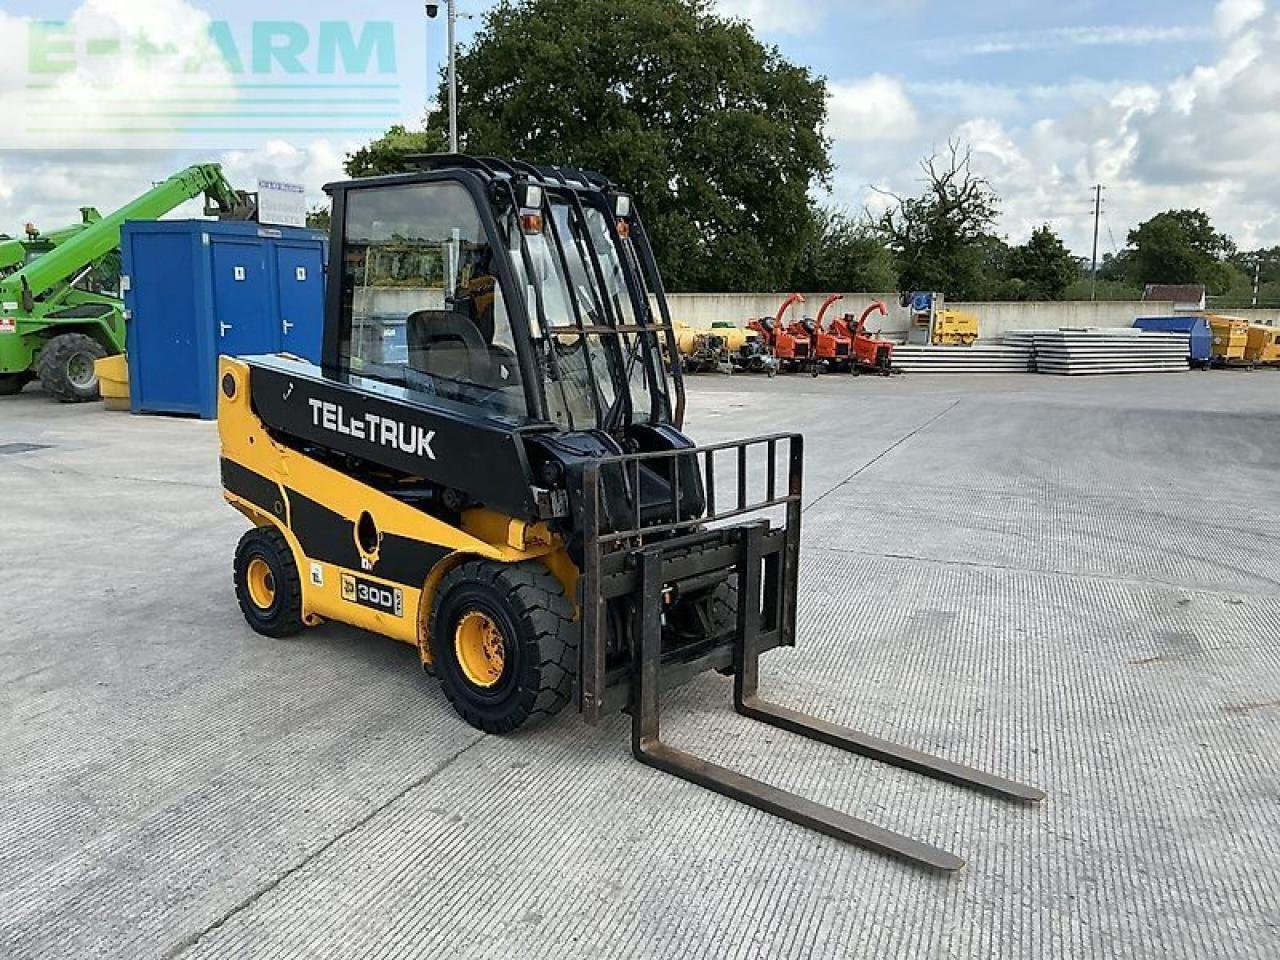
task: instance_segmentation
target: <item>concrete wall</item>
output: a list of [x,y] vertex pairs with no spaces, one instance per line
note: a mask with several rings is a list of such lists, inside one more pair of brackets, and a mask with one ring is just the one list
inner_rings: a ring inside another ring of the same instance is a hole
[[[1041,302],[954,303],[948,305],[978,314],[982,338],[996,338],[1011,330],[1074,327],[1131,326],[1135,317],[1167,315],[1173,312],[1171,303],[1061,301]],[[776,313],[785,296],[778,294],[669,294],[668,298],[675,321],[695,327],[708,327],[714,322],[723,321],[741,325],[748,319]],[[357,305],[357,311],[401,317],[420,309],[444,309],[442,289],[395,288],[377,288],[366,292]],[[897,294],[849,294],[829,311],[828,317],[849,313],[859,314],[875,300],[882,300],[890,310],[887,319],[874,315],[868,322],[869,329],[890,334],[906,334],[908,322],[907,311],[898,306]],[[1254,322],[1280,326],[1280,309],[1231,311]],[[827,295],[811,294],[804,305],[794,308],[789,316],[816,315]]]
[[443,310],[445,305],[443,289],[437,288],[395,287],[393,288],[366,288],[357,291],[355,309],[357,315],[389,316],[402,318],[413,312],[420,310]]
[[[952,307],[979,315],[982,338],[996,338],[1011,330],[1083,327],[1131,326],[1135,317],[1173,314],[1172,303],[1061,301],[1041,302],[948,303]],[[668,294],[673,318],[690,326],[707,327],[716,322],[726,321],[741,325],[748,319],[776,313],[786,295],[780,294]],[[867,322],[870,330],[905,334],[908,324],[907,312],[899,307],[897,294],[851,293],[829,311],[829,316],[844,313],[859,314],[875,300],[882,300],[889,308],[888,318],[873,317]],[[1280,310],[1231,311],[1256,323],[1280,325]],[[806,304],[792,309],[791,316],[816,315],[826,294],[806,294]]]

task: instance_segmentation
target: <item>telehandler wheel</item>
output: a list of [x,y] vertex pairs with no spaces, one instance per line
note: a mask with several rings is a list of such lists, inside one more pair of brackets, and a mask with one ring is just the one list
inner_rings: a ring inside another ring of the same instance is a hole
[[258,633],[275,638],[291,636],[303,631],[301,581],[292,551],[284,535],[274,527],[260,527],[248,531],[241,539],[236,550],[233,568],[233,579],[237,600],[247,622]]
[[555,715],[571,698],[578,652],[574,610],[559,581],[538,561],[510,564],[476,560],[460,564],[443,578],[436,593],[431,620],[432,648],[436,670],[447,697],[461,716],[474,727],[495,734],[513,731],[535,715]]
[[61,402],[75,403],[99,400],[99,382],[94,362],[109,355],[104,347],[86,334],[69,333],[54,337],[42,349],[37,367],[38,375],[44,391]]
[[19,394],[31,378],[30,374],[26,372],[0,374],[0,396],[7,396]]

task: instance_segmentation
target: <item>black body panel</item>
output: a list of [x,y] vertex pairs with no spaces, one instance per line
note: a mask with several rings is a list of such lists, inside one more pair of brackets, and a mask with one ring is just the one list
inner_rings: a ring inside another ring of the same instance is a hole
[[[290,509],[290,527],[308,558],[339,566],[349,570],[362,570],[362,559],[356,545],[355,523],[296,491],[288,490]],[[382,533],[378,561],[371,567],[366,568],[371,575],[415,589],[422,589],[428,575],[437,562],[450,553],[446,548],[387,533]]]
[[520,519],[537,520],[539,515],[521,435],[548,429],[509,418],[476,416],[476,408],[442,402],[429,404],[423,395],[356,377],[340,380],[323,377],[320,368],[306,362],[279,356],[243,358],[250,368],[250,391],[253,408],[266,427],[287,438],[357,457],[370,463],[450,489],[459,490],[485,506]]
[[[705,515],[706,500],[696,455],[622,462],[617,459],[626,452],[614,439],[601,430],[529,436],[529,455],[537,470],[544,472],[549,464],[557,468],[568,495],[569,547],[575,561],[580,560],[584,517],[584,472],[595,468],[599,475],[600,530],[617,532],[636,526],[676,522],[678,505],[679,521],[694,521]],[[627,429],[626,443],[633,452],[648,453],[692,450],[695,444],[669,424],[636,424]],[[603,466],[591,467],[602,458],[611,461]]]
[[228,492],[252,504],[265,512],[286,520],[286,507],[285,500],[277,483],[226,458],[220,460],[222,486]]

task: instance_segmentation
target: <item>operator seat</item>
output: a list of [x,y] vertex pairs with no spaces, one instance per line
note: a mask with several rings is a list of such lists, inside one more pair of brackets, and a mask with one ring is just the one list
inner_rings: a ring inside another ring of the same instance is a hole
[[480,330],[468,316],[448,310],[419,310],[409,315],[406,324],[410,367],[421,373],[457,381],[468,381],[484,384],[489,383],[489,350]]

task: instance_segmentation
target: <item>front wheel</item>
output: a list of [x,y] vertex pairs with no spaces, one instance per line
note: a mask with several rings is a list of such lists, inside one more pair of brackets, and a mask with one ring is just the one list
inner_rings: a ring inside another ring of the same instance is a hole
[[99,380],[95,366],[96,361],[109,355],[105,347],[89,336],[79,333],[68,333],[51,338],[41,351],[38,366],[38,375],[45,392],[62,402],[75,403],[99,400]]
[[574,610],[559,581],[538,561],[509,564],[480,560],[463,562],[443,578],[436,593],[431,618],[431,642],[435,669],[448,699],[465,721],[484,732],[499,734],[513,731],[534,717],[554,715],[568,703],[572,693],[578,650]]

